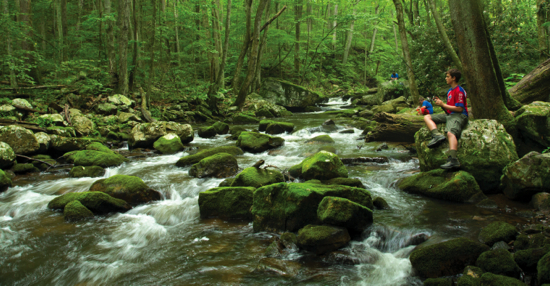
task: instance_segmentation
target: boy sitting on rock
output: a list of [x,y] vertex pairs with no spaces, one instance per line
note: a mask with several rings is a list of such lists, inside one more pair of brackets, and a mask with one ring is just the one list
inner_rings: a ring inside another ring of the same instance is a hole
[[445,131],[449,142],[449,155],[447,163],[439,166],[444,169],[450,169],[459,168],[460,164],[457,157],[458,139],[459,139],[463,128],[468,121],[467,96],[465,90],[457,84],[461,77],[461,72],[456,69],[451,69],[446,74],[446,81],[451,87],[447,94],[447,105],[436,96],[434,104],[441,107],[445,110],[444,114],[427,115],[423,117],[428,128],[432,134],[432,140],[426,145],[430,148],[435,148],[445,141],[446,137],[438,131],[436,123],[446,123]]

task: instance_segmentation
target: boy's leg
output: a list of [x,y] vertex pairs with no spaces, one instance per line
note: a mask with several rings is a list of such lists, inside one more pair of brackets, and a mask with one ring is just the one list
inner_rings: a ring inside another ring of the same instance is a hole
[[448,121],[446,129],[449,142],[449,157],[447,162],[439,167],[446,169],[452,169],[460,167],[460,163],[457,157],[458,143],[458,137],[460,136],[463,127],[467,121],[467,117],[459,114],[455,115],[453,113],[452,117]]
[[446,115],[444,114],[436,114],[434,115],[428,115],[424,116],[424,120],[426,124],[426,125],[432,134],[432,140],[427,144],[428,148],[434,148],[441,144],[442,142],[446,140],[446,137],[438,131],[436,123],[442,123],[446,122]]

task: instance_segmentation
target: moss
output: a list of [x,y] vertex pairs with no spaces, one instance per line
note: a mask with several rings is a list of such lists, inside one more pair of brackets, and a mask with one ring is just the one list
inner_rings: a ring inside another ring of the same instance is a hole
[[203,150],[193,155],[186,156],[181,158],[177,161],[176,166],[180,167],[184,167],[192,165],[197,163],[203,159],[218,153],[227,153],[233,155],[243,155],[244,153],[240,148],[232,146],[220,146],[222,147],[217,147],[209,149]]
[[266,151],[270,149],[279,147],[284,145],[285,139],[278,137],[274,137],[267,135],[254,132],[242,132],[237,140],[236,145],[241,148],[245,151],[253,153],[260,153]]
[[302,176],[305,180],[314,179],[331,179],[339,177],[348,178],[348,172],[346,168],[337,155],[325,151],[321,151],[310,157],[306,159],[302,162]]
[[275,117],[270,111],[269,109],[265,108],[261,108],[255,112],[256,117],[266,117],[268,118]]
[[217,134],[227,134],[229,131],[229,125],[225,123],[219,121],[212,125],[212,126]]
[[214,127],[210,126],[208,127],[204,127],[199,129],[198,132],[198,136],[202,138],[211,138],[215,136],[216,136],[216,131]]
[[175,134],[171,133],[164,136],[160,138],[156,141],[155,142],[153,146],[155,149],[159,151],[163,154],[173,154],[181,151],[185,148],[182,143],[180,137]]
[[295,165],[289,168],[288,172],[290,173],[288,174],[294,178],[298,178],[302,176],[302,163]]
[[233,140],[237,140],[241,133],[248,130],[240,126],[234,126],[232,127],[231,127],[230,131],[229,131],[231,135],[230,139]]
[[322,151],[326,151],[328,152],[335,153],[336,155],[337,150],[334,146],[324,145],[326,146],[322,146],[316,151],[318,152]]
[[107,194],[100,192],[79,192],[75,193],[68,193],[60,196],[54,199],[48,203],[48,208],[55,210],[63,210],[67,204],[75,200],[79,201],[86,207],[90,210],[95,213],[103,214],[111,212],[124,212],[132,208],[131,206],[123,200],[117,199],[112,197]]
[[511,286],[525,286],[526,284],[521,281],[517,279],[505,276],[495,274],[491,273],[485,273],[481,276],[480,283],[481,285],[486,286],[504,286],[502,285]]
[[230,187],[233,182],[236,179],[234,178],[228,178],[226,179],[219,184],[218,187]]
[[262,120],[259,122],[259,126],[258,131],[262,132],[266,131],[267,126],[273,123],[275,123],[275,121],[271,120]]
[[233,118],[233,122],[235,123],[254,124],[259,122],[260,121],[256,118],[250,115],[246,115],[246,114],[241,113],[236,115]]
[[74,178],[87,177],[100,177],[104,176],[105,172],[106,172],[105,169],[99,166],[90,166],[86,167],[82,166],[75,166],[70,170],[69,175],[69,176]]
[[424,281],[424,286],[452,286],[453,284],[453,282],[451,278],[429,278]]
[[455,275],[461,273],[465,266],[473,264],[476,261],[480,254],[490,249],[487,245],[464,238],[457,238],[440,243],[427,246],[414,250],[410,256],[410,260],[413,267],[421,277],[435,278],[443,276]]
[[291,248],[289,246],[298,244],[297,243],[297,237],[294,233],[290,232],[284,232],[280,237],[281,242],[286,246],[284,247]]
[[41,171],[37,168],[31,163],[27,163],[23,164],[17,164],[13,166],[12,171],[17,174],[18,173],[19,173],[40,172]]
[[189,171],[189,175],[193,177],[203,178],[204,177],[209,177],[224,178],[228,177],[233,176],[237,173],[238,169],[238,165],[237,161],[233,155],[226,153],[218,153],[203,159],[197,163],[193,165]]
[[542,283],[546,283],[550,282],[550,253],[547,253],[538,261],[537,266],[537,272],[538,282],[542,284]]
[[74,200],[69,203],[65,206],[63,214],[64,214],[64,219],[67,221],[78,221],[94,217],[94,214],[79,201],[78,200]]
[[199,193],[199,204],[200,214],[202,218],[218,217],[224,219],[239,219],[250,220],[252,217],[250,211],[253,200],[253,195],[255,188],[251,187],[218,187],[220,188],[215,188]]
[[324,183],[322,184],[331,185],[342,185],[360,188],[364,188],[365,190],[365,187],[361,181],[361,180],[354,178],[347,178],[337,177],[339,178],[335,178],[328,180],[321,181]]
[[318,143],[331,144],[336,142],[328,135],[319,135],[304,142],[307,143]]
[[532,248],[524,250],[519,250],[514,253],[514,260],[521,269],[526,272],[530,272],[534,273],[537,269],[537,264],[540,259],[550,251],[550,247],[546,247]]
[[347,199],[327,196],[323,198],[317,209],[317,216],[321,223],[338,226],[345,227],[351,232],[360,233],[373,223],[373,215],[372,210],[351,201]]
[[391,209],[391,208],[387,202],[386,201],[386,200],[381,197],[377,197],[373,200],[373,204],[376,209],[382,210]]
[[348,231],[344,228],[340,228],[332,226],[308,225],[299,230],[297,240],[300,247],[318,254],[321,254],[335,250],[344,246],[351,240]]
[[518,278],[520,274],[521,270],[514,260],[512,254],[505,249],[498,249],[494,250],[490,250],[483,253],[479,256],[476,262],[476,266],[480,267],[483,271],[506,276],[514,277]]
[[253,167],[250,167],[245,169],[236,176],[231,186],[233,187],[242,186],[249,186],[257,188],[268,185],[285,181],[283,176],[281,172],[275,170],[265,169],[261,169]]
[[10,187],[12,186],[12,182],[10,178],[4,171],[0,169],[0,193],[5,191]]
[[75,165],[80,166],[100,166],[104,168],[118,166],[127,161],[125,157],[119,154],[112,152],[104,152],[92,150],[83,150],[75,153],[70,156],[73,160]]
[[499,241],[503,241],[507,243],[515,239],[518,234],[516,228],[512,225],[501,221],[497,221],[499,222],[494,222],[490,224],[482,229],[479,235],[479,240],[484,243],[490,246]]
[[294,130],[295,127],[293,123],[283,122],[273,122],[266,127],[266,133],[271,134],[280,134],[285,132],[290,133]]
[[479,286],[481,285],[480,278],[476,278],[466,275],[464,275],[457,280],[457,286]]
[[86,146],[86,150],[92,150],[104,152],[111,153],[113,153],[113,151],[106,146],[99,142],[94,142]]
[[106,179],[102,179],[94,182],[90,188],[90,191],[95,192],[102,192],[114,197],[125,201],[132,205],[136,205],[149,202],[149,201],[160,200],[161,197],[159,192],[153,190],[146,185],[141,178],[133,176],[123,175],[115,175]]
[[514,249],[519,250],[542,247],[546,245],[550,245],[550,238],[547,238],[544,234],[540,233],[535,233],[537,234],[521,234],[517,236],[515,241],[514,242]]

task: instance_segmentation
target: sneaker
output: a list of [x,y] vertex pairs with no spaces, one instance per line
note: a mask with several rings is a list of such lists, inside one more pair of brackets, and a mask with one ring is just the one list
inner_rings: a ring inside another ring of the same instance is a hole
[[440,168],[445,169],[455,169],[460,168],[460,163],[458,159],[457,158],[453,158],[449,156],[447,161],[448,162],[440,166]]
[[446,140],[446,137],[442,135],[434,135],[436,136],[432,136],[432,139],[427,145],[428,148],[434,148],[438,146],[444,141]]

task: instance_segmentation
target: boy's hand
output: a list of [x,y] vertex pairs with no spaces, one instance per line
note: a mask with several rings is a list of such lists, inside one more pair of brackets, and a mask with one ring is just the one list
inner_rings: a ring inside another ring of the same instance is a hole
[[434,104],[438,106],[443,106],[444,103],[437,97],[436,97],[434,101]]

